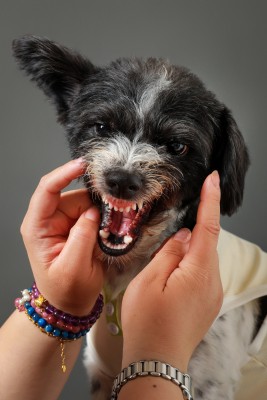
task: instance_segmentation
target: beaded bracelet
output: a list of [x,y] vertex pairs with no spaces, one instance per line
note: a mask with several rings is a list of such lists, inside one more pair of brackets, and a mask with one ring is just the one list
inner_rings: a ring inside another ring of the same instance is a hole
[[33,296],[35,300],[35,304],[45,310],[46,313],[52,315],[56,318],[60,320],[66,325],[72,325],[76,326],[81,325],[91,327],[96,321],[99,317],[102,311],[103,307],[103,298],[102,294],[99,295],[93,308],[89,315],[81,317],[71,315],[55,308],[55,307],[48,303],[40,293],[35,283],[34,283],[32,288]]
[[102,294],[99,295],[93,308],[89,315],[82,317],[74,316],[57,309],[48,302],[40,293],[35,282],[31,288],[22,290],[22,297],[15,299],[15,306],[20,312],[24,311],[30,320],[44,333],[59,340],[61,348],[61,361],[62,359],[61,368],[64,373],[66,370],[64,348],[66,341],[73,341],[78,339],[87,334],[92,326],[100,316],[103,309],[103,298]]

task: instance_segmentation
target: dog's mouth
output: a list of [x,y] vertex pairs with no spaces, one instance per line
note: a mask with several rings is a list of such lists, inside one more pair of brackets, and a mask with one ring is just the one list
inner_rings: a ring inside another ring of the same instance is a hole
[[103,252],[111,256],[118,256],[126,254],[133,248],[141,233],[141,228],[148,217],[152,206],[148,203],[144,203],[140,200],[138,203],[115,198],[111,196],[102,196],[102,217],[99,232],[99,244]]

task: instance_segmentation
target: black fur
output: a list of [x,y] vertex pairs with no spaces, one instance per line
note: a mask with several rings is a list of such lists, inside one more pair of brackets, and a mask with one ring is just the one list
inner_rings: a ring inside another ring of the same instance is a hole
[[[245,175],[249,162],[248,155],[244,141],[230,112],[211,92],[207,90],[198,78],[186,69],[171,65],[163,60],[151,59],[145,61],[138,59],[120,59],[103,68],[96,67],[89,61],[77,53],[47,39],[29,36],[13,41],[13,50],[18,63],[56,105],[59,121],[65,125],[73,157],[80,156],[84,149],[83,143],[97,134],[95,124],[104,123],[107,128],[101,135],[106,138],[116,130],[132,139],[141,125],[135,107],[147,84],[152,83],[157,73],[164,65],[172,84],[161,93],[145,117],[142,127],[142,140],[157,146],[166,146],[172,162],[182,170],[183,174],[179,196],[183,205],[193,202],[197,205],[197,201],[204,178],[214,169],[218,169],[221,180],[221,213],[230,215],[237,210],[242,201]],[[182,142],[189,146],[188,154],[180,158],[176,156],[176,145]],[[188,225],[192,225],[195,215],[195,206],[185,218]],[[180,121],[184,122],[185,130],[181,131]]]

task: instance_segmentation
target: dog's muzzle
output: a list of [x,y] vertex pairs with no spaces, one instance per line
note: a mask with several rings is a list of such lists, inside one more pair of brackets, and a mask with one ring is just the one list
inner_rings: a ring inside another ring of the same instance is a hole
[[131,200],[134,198],[138,198],[144,183],[141,175],[132,173],[122,169],[117,168],[109,171],[105,175],[105,180],[106,194],[101,195],[102,205],[101,209],[102,217],[99,233],[99,243],[102,250],[107,254],[113,256],[119,256],[128,253],[133,247],[141,233],[141,227],[148,217],[152,206],[148,202],[144,203],[142,200],[136,201]]
[[99,243],[102,250],[108,255],[117,256],[125,254],[133,247],[141,232],[141,227],[147,218],[149,214],[151,207],[149,204],[135,203],[117,199],[110,196],[101,198],[103,199],[102,207],[102,219],[99,232]]

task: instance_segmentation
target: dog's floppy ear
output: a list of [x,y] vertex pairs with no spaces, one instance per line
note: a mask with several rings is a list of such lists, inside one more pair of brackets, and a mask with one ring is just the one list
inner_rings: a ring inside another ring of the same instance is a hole
[[25,36],[13,41],[13,49],[14,55],[18,62],[20,68],[26,72],[55,104],[57,109],[60,122],[65,123],[67,112],[74,95],[78,91],[81,84],[90,74],[95,73],[97,69],[86,59],[79,54],[68,49],[54,42],[47,39],[34,36]]
[[221,213],[223,214],[232,215],[242,203],[245,179],[245,175],[249,165],[249,155],[244,140],[232,115],[228,108],[224,107],[221,115],[219,139],[217,143],[217,150],[215,153],[214,165],[220,174],[221,186]]

